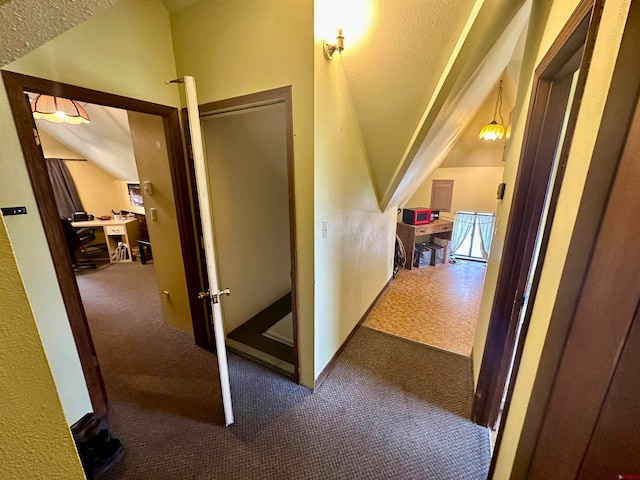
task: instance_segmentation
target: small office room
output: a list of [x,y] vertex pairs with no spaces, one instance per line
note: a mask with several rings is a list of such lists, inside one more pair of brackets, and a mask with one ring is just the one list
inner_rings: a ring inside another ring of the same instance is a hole
[[[214,409],[215,385],[209,380],[215,362],[210,354],[194,345],[192,333],[179,323],[190,322],[185,279],[174,271],[183,265],[175,226],[176,216],[168,165],[166,140],[161,117],[104,106],[72,101],[90,121],[76,123],[52,122],[33,114],[72,262],[77,284],[111,408],[136,408],[152,411],[158,409],[213,421],[216,414]],[[210,400],[195,405],[192,396],[197,384]],[[38,95],[28,94],[34,111]],[[180,358],[180,367],[190,372],[179,371],[175,358]],[[144,179],[152,178],[154,182],[139,181],[144,174]],[[69,101],[55,96],[57,102]]]
[[508,68],[489,93],[469,123],[435,169],[431,170],[412,196],[398,209],[395,277],[380,301],[365,322],[366,326],[467,357],[471,355],[483,289],[490,245],[495,229],[495,217],[504,169],[503,161],[505,149],[508,145],[508,131],[503,138],[488,140],[479,138],[479,133],[495,115],[505,116],[500,124],[505,126],[515,97],[515,83]]

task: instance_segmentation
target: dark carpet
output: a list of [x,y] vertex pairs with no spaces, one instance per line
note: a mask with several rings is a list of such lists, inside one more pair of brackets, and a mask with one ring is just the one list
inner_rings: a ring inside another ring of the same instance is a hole
[[191,336],[162,323],[152,265],[120,264],[78,279],[111,401],[108,419],[114,434],[124,441],[126,452],[122,461],[96,480],[123,479],[486,479],[490,458],[489,431],[469,421],[472,383],[469,359],[361,327],[354,336],[319,389],[313,392],[232,353],[229,362],[236,424],[227,428],[219,426],[220,410],[219,391],[215,382],[216,369],[215,356],[194,346]]

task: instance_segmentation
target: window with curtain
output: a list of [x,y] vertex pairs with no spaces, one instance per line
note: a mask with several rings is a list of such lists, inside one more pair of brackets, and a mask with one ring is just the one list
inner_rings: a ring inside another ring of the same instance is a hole
[[70,218],[74,212],[85,211],[79,197],[74,181],[63,159],[49,158],[45,159],[50,180],[52,185],[58,211],[61,218]]
[[485,261],[489,258],[490,247],[494,231],[495,218],[495,214],[491,213],[471,212],[457,212],[454,224],[452,235],[451,251],[454,256],[461,258],[467,258]]

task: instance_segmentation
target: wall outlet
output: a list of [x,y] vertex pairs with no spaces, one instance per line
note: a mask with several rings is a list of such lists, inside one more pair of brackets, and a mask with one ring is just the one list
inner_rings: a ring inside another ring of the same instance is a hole
[[143,192],[148,195],[153,195],[153,189],[152,184],[150,181],[146,181],[142,183],[143,188]]
[[328,236],[328,226],[329,222],[325,220],[325,221],[322,222],[322,238],[327,238]]
[[156,208],[151,207],[150,210],[151,215],[151,219],[155,221],[157,220],[157,213]]

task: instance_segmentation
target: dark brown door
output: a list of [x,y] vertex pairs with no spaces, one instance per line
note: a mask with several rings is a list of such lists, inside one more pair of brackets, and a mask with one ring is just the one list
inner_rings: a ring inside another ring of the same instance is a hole
[[640,222],[637,217],[640,209],[640,104],[636,103],[635,113],[601,224],[596,243],[561,358],[530,467],[528,478],[537,479],[559,478],[604,479],[640,475],[640,376],[637,369],[640,364],[640,331],[638,308],[640,304]]

